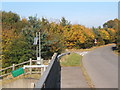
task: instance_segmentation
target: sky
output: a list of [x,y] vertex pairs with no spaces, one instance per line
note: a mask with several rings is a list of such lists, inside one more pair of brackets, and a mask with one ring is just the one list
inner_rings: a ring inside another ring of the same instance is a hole
[[38,18],[40,18],[44,17],[48,19],[49,20],[57,21],[61,19],[61,17],[64,17],[73,24],[78,24],[85,25],[87,27],[96,27],[101,26],[106,22],[109,20],[114,20],[112,19],[118,18],[118,2],[2,2],[2,11],[7,11],[7,12],[11,11],[18,14],[22,18],[28,18],[30,16],[36,16],[36,14]]

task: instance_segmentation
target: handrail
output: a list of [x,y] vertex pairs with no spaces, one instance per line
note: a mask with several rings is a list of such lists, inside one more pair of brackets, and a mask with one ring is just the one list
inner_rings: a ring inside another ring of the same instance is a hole
[[65,55],[69,55],[71,53],[69,52],[65,53],[63,53],[57,56],[58,59],[61,59],[59,58]]

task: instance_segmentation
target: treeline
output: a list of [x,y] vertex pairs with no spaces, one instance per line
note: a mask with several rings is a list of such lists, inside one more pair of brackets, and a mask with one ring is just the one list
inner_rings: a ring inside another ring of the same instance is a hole
[[42,58],[47,59],[49,59],[55,51],[56,52],[60,53],[65,50],[63,49],[69,48],[67,49],[77,48],[75,49],[88,48],[93,47],[95,45],[94,41],[97,40],[97,45],[102,45],[110,43],[117,43],[118,39],[117,35],[118,29],[118,22],[120,22],[118,19],[111,20],[107,22],[103,25],[103,28],[100,27],[96,28],[87,28],[84,26],[77,24],[72,25],[72,24],[63,17],[61,19],[59,22],[60,23],[52,22],[49,21],[45,18],[38,19],[40,18],[30,16],[28,19],[24,18],[20,18],[20,17],[18,14],[10,12],[1,11],[2,15],[2,56],[1,54],[2,60],[2,66],[3,68],[11,65],[14,63],[15,64],[25,61],[29,60],[29,58],[37,59],[36,58],[36,53],[35,55],[36,50],[36,46],[33,45],[34,38],[36,34],[36,32],[41,32],[41,42],[42,54]]

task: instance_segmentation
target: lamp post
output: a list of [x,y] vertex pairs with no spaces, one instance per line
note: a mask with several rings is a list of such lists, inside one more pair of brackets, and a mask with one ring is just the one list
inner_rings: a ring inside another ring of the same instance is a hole
[[[41,64],[41,44],[40,35],[40,31],[38,34],[36,31],[36,38],[35,36],[33,45],[36,45],[36,55],[38,62],[37,60],[37,64]],[[39,41],[39,45],[38,43]]]

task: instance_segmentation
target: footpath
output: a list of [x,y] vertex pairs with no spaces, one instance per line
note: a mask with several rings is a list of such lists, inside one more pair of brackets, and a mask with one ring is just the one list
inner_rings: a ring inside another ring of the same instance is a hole
[[80,68],[81,67],[61,67],[61,88],[89,88],[89,87],[84,77]]

